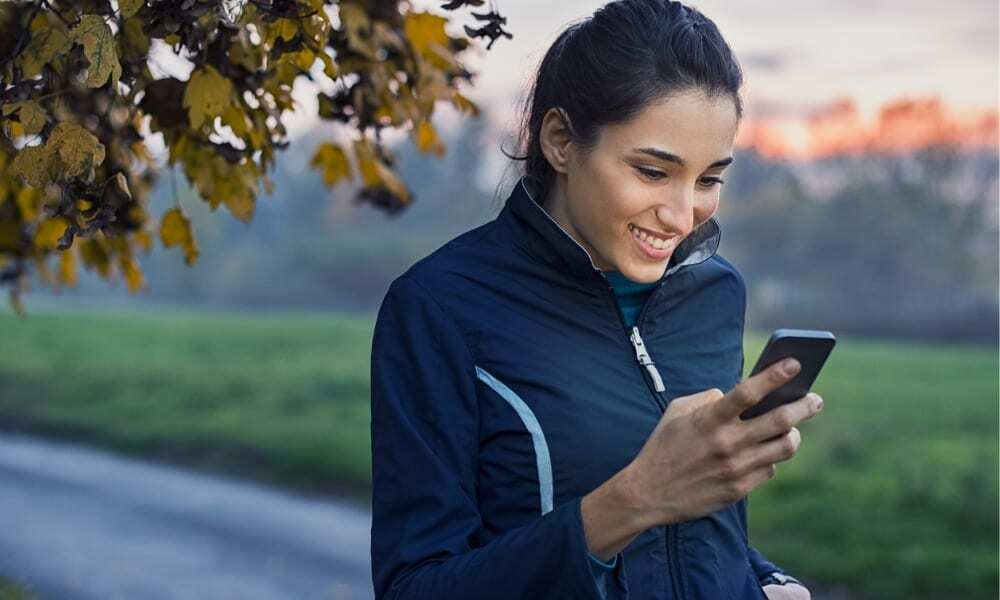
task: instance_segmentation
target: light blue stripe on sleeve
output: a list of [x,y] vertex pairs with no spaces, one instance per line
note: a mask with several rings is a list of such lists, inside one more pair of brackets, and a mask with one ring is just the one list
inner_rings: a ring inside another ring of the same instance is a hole
[[541,511],[543,515],[553,510],[553,481],[552,470],[549,452],[544,433],[535,415],[528,405],[511,389],[488,372],[477,365],[476,369],[478,378],[495,391],[515,410],[531,437],[535,452],[538,477]]

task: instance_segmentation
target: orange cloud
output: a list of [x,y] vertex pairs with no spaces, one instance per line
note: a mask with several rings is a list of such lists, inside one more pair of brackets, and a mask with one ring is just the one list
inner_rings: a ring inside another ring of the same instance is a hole
[[998,116],[996,110],[973,110],[955,114],[947,109],[939,98],[916,99],[902,98],[883,105],[873,120],[864,120],[852,98],[840,98],[804,117],[750,117],[742,124],[736,142],[738,148],[754,147],[761,154],[774,158],[793,158],[808,159],[837,155],[876,152],[898,153],[934,146],[943,146],[961,149],[998,149]]

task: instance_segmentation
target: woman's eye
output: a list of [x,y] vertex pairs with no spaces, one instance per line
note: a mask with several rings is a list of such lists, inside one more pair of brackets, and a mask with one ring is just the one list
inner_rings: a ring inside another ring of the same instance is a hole
[[[640,167],[636,167],[637,170],[650,179],[655,180],[659,180],[667,177],[667,174],[660,171]],[[707,178],[702,178],[701,183],[704,187],[709,188],[714,186],[723,184],[725,180],[715,177],[709,177]]]
[[657,180],[661,179],[667,175],[659,171],[644,168],[640,167],[636,167],[636,169],[651,179]]

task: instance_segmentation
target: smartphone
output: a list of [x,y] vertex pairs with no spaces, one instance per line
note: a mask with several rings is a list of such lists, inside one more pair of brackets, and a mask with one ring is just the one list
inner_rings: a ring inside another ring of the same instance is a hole
[[793,357],[799,361],[801,368],[797,375],[780,387],[770,392],[756,404],[743,412],[740,416],[743,420],[751,419],[784,404],[794,401],[807,394],[837,341],[831,332],[818,330],[790,329],[785,328],[774,331],[760,355],[750,375],[754,375],[785,358]]

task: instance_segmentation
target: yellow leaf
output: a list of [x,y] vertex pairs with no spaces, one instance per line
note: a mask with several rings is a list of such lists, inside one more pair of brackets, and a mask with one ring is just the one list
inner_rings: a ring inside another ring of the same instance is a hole
[[21,233],[21,228],[19,224],[8,221],[0,221],[0,250],[8,251],[18,249],[22,246]]
[[260,51],[254,46],[250,42],[243,34],[239,37],[234,37],[229,49],[229,58],[235,64],[242,66],[250,71],[255,71],[260,67],[262,55]]
[[114,37],[101,15],[85,14],[71,32],[71,37],[75,43],[81,44],[84,48],[84,53],[89,62],[88,75],[86,81],[87,86],[92,88],[101,87],[111,76],[111,87],[115,87],[121,75],[121,68],[115,48]]
[[366,138],[355,141],[354,146],[355,156],[357,160],[364,184],[370,187],[383,186],[405,203],[410,201],[410,192],[393,170],[376,157],[371,142]]
[[369,186],[378,186],[381,182],[379,175],[378,162],[375,157],[373,149],[370,142],[366,139],[354,141],[354,152],[364,185]]
[[148,232],[144,231],[137,231],[133,236],[136,242],[147,252],[151,251],[152,245],[152,239]]
[[[32,24],[32,38],[28,45],[18,57],[18,63],[22,71],[22,80],[33,78],[39,74],[44,66],[55,57],[63,54],[69,50],[71,41],[64,31],[56,27],[49,27],[44,20],[36,19]],[[42,28],[36,29],[36,22],[42,22]]]
[[242,221],[246,222],[252,219],[255,208],[255,200],[249,190],[243,189],[235,189],[228,192],[223,199],[223,201],[233,216]]
[[29,135],[33,135],[42,131],[47,121],[46,111],[40,105],[35,102],[28,101],[23,103],[19,112],[20,119],[25,129],[25,133]]
[[19,122],[7,120],[4,124],[7,130],[9,138],[14,139],[21,137],[25,135],[24,126]]
[[103,277],[107,278],[110,272],[110,265],[108,253],[98,240],[92,238],[83,240],[80,246],[80,251],[81,257],[85,265],[91,269],[95,269]]
[[21,188],[16,197],[16,203],[19,209],[22,221],[33,221],[37,216],[37,212],[39,201],[41,197],[41,192],[37,187],[26,186]]
[[417,146],[420,151],[425,153],[432,152],[439,156],[445,154],[445,148],[438,137],[434,128],[429,121],[423,120],[419,124],[416,130],[416,140]]
[[62,217],[57,216],[43,221],[38,227],[34,236],[34,243],[37,247],[49,249],[54,249],[57,247],[59,240],[65,232],[68,226],[68,221]]
[[298,28],[294,20],[286,18],[279,18],[273,26],[277,28],[277,36],[287,41],[292,40],[296,35]]
[[48,263],[49,253],[38,253],[30,257],[38,273],[36,273],[40,280],[53,287],[57,286],[57,282],[55,281]]
[[311,161],[310,166],[319,168],[322,172],[324,183],[328,186],[336,185],[341,179],[351,179],[352,175],[347,157],[344,151],[339,145],[331,143],[323,143],[317,149]]
[[410,13],[405,16],[404,31],[417,54],[430,58],[435,45],[446,48],[449,40],[444,28],[447,19],[430,13]]
[[201,126],[206,117],[211,118],[222,115],[225,108],[230,102],[233,92],[232,82],[227,78],[223,77],[216,69],[209,65],[204,65],[193,72],[185,87],[183,106],[188,109],[191,126],[196,129]]
[[50,149],[46,146],[35,146],[25,147],[18,151],[11,164],[11,174],[20,178],[28,185],[37,188],[42,188],[53,179],[50,167]]
[[383,185],[404,203],[410,202],[410,193],[407,187],[393,170],[379,161],[377,164],[379,171],[379,175]]
[[144,0],[118,0],[118,2],[122,16],[126,18],[133,16],[145,4]]
[[44,109],[34,101],[25,101],[3,106],[3,111],[5,115],[11,114],[16,111],[18,112],[18,117],[23,128],[23,132],[28,135],[33,135],[39,133],[43,128],[47,121],[47,117]]
[[62,174],[67,177],[76,177],[103,163],[105,156],[105,148],[94,135],[81,126],[70,122],[61,122],[53,130],[45,146],[53,159],[58,158],[61,164],[52,166],[59,169]]
[[230,104],[224,110],[221,116],[222,122],[231,128],[236,136],[243,137],[247,135],[249,128],[247,119],[244,111],[239,108],[234,104]]
[[476,116],[480,116],[480,110],[478,106],[468,98],[457,92],[453,92],[452,101],[455,107],[460,111]]
[[59,253],[59,278],[62,283],[71,286],[76,286],[78,280],[77,276],[76,245],[74,242],[74,245]]
[[366,37],[367,33],[370,28],[370,22],[364,8],[352,2],[340,1],[339,6],[339,15],[343,30],[346,35],[349,47],[371,59],[376,59],[375,47],[371,40]]
[[119,261],[119,265],[122,270],[122,273],[130,293],[135,293],[141,290],[144,286],[146,281],[143,273],[139,267],[137,261],[131,256],[121,255]]
[[131,58],[136,59],[145,58],[149,51],[151,43],[149,38],[142,30],[143,21],[141,17],[127,18],[123,28],[124,36],[122,50],[126,61]]
[[297,66],[304,70],[308,70],[315,61],[316,57],[315,53],[311,50],[307,48],[304,48],[294,54],[294,61]]
[[317,52],[317,56],[320,58],[324,65],[324,73],[332,79],[336,79],[339,73],[339,69],[333,59],[326,53],[324,49],[322,49]]
[[185,252],[185,261],[189,266],[195,262],[199,254],[192,232],[189,221],[182,213],[179,208],[173,208],[165,212],[161,222],[160,233],[161,241],[165,247],[181,246]]

